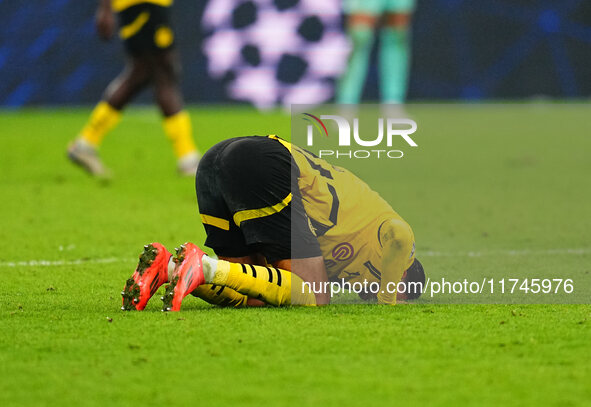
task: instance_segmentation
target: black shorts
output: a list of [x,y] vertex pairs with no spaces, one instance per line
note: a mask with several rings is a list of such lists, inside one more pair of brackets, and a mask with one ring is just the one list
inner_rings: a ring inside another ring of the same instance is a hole
[[297,183],[298,171],[288,150],[279,142],[270,138],[253,136],[228,139],[217,144],[205,153],[199,165],[196,177],[196,191],[200,214],[207,234],[205,245],[213,249],[218,256],[231,257],[242,257],[257,253],[264,255],[268,263],[284,259],[316,257],[322,255],[317,240],[312,232],[301,199]]
[[118,13],[119,23],[120,28],[119,35],[124,43],[126,51],[133,56],[138,56],[157,52],[170,49],[174,47],[174,34],[170,24],[170,7],[164,7],[149,3],[142,3],[125,9]]

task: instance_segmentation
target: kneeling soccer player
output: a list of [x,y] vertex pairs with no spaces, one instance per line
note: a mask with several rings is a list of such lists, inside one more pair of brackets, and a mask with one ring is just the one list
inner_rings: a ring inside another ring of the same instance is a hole
[[[361,297],[366,299],[376,296],[379,304],[395,304],[397,300],[415,299],[420,296],[425,277],[422,266],[415,258],[414,235],[409,225],[375,192],[349,171],[332,165],[310,153],[275,136],[263,137],[254,136],[228,139],[215,145],[202,158],[196,178],[196,190],[200,213],[207,235],[205,245],[213,249],[219,259],[211,258],[192,243],[182,245],[173,257],[160,243],[146,245],[135,273],[128,279],[123,292],[123,310],[144,309],[149,299],[163,283],[170,282],[163,297],[165,311],[180,309],[183,297],[192,294],[210,303],[223,306],[298,305],[322,305],[330,302],[329,282],[372,283],[380,290],[362,293]],[[404,293],[392,290],[401,282],[410,288]]]

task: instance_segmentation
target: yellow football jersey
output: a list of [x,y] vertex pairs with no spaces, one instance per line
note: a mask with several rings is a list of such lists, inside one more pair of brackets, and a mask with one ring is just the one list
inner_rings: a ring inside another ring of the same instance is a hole
[[[279,141],[289,149],[300,172],[298,183],[306,213],[310,219],[311,228],[318,240],[324,259],[329,279],[333,281],[364,282],[381,282],[382,248],[379,239],[379,229],[384,222],[389,219],[403,220],[384,199],[364,182],[348,170],[331,164],[307,151],[289,143],[275,136],[269,136]],[[408,261],[408,268],[413,263],[415,251]]]
[[167,7],[172,5],[173,0],[111,0],[111,6],[114,12],[119,12],[128,8],[135,5],[143,3],[149,3],[161,6]]

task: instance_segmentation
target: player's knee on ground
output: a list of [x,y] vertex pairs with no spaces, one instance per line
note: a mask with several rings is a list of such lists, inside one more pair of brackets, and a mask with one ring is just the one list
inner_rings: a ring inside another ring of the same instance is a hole
[[235,291],[228,287],[213,285],[215,284],[203,284],[191,293],[194,296],[202,299],[210,304],[225,307],[242,307],[246,306],[248,297]]

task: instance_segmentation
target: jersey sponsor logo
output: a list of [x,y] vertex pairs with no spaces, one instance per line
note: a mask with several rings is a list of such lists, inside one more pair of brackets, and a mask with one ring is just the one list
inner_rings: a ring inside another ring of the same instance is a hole
[[340,261],[346,261],[352,258],[354,254],[354,249],[351,244],[347,242],[343,242],[335,246],[332,251],[332,256],[335,260]]

